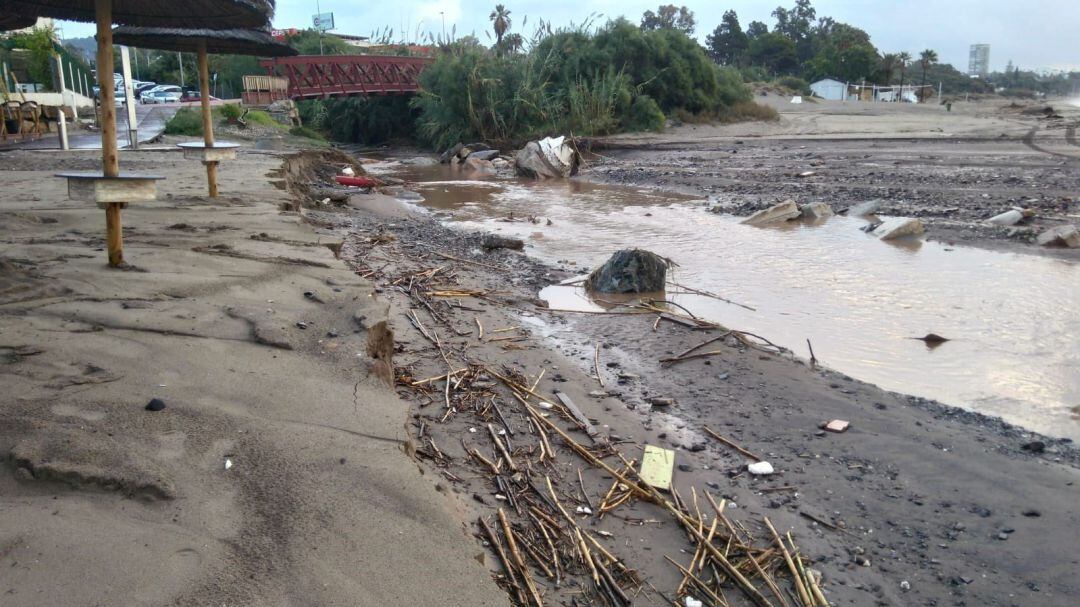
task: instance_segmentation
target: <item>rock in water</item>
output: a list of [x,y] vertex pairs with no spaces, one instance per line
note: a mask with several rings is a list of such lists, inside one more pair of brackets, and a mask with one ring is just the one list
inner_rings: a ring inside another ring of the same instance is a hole
[[1038,235],[1037,240],[1038,244],[1044,246],[1053,246],[1071,248],[1080,248],[1080,230],[1073,226],[1069,225],[1062,225],[1049,229]]
[[643,249],[625,249],[617,252],[602,266],[590,274],[585,283],[588,289],[602,293],[639,293],[663,291],[666,283],[666,270],[672,263],[667,259]]
[[800,217],[800,211],[795,201],[789,199],[766,209],[759,211],[742,221],[743,224],[754,225],[764,225],[772,223],[786,221]]
[[800,208],[801,217],[805,219],[819,219],[835,215],[832,209],[827,203],[818,201],[806,204]]
[[909,218],[897,217],[886,220],[872,232],[882,240],[889,240],[909,236],[916,236],[924,233],[924,226],[921,220],[917,218]]
[[577,173],[579,160],[572,146],[567,142],[565,136],[555,138],[545,138],[538,141],[531,141],[522,149],[517,152],[515,159],[515,168],[518,175],[534,179],[557,178],[566,178]]

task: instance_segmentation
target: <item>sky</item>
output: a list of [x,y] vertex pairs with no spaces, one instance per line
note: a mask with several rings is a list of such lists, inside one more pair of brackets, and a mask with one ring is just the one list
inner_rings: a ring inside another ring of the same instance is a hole
[[[1080,68],[1080,47],[1077,36],[1080,19],[1080,1],[1074,0],[854,0],[814,0],[818,17],[829,16],[867,31],[881,52],[907,51],[914,55],[926,48],[937,50],[940,60],[966,72],[969,44],[990,43],[991,71],[1003,70],[1009,60],[1024,69],[1049,69]],[[366,35],[389,26],[397,39],[404,30],[414,39],[418,30],[439,34],[444,18],[447,33],[455,24],[458,37],[473,32],[485,43],[490,26],[488,16],[496,2],[492,0],[399,0],[395,2],[363,2],[359,0],[278,0],[275,28],[309,28],[316,10],[335,13],[336,33]],[[500,0],[511,12],[512,30],[528,36],[541,18],[556,26],[592,20],[602,22],[622,15],[637,23],[644,10],[655,10],[660,2],[628,0]],[[791,8],[795,0],[686,1],[686,6],[695,12],[698,25],[695,34],[701,41],[716,27],[726,9],[735,9],[744,28],[752,20],[764,21],[771,29],[775,22],[770,14],[777,4]],[[67,38],[93,35],[90,24],[63,23],[63,33]]]

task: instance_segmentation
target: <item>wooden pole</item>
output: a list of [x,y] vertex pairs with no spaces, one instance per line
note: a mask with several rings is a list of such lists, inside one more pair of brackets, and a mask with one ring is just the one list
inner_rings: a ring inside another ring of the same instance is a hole
[[[209,75],[207,46],[205,40],[199,43],[198,56],[199,82],[205,148],[214,148],[214,140],[210,99]],[[209,196],[214,199],[218,196],[217,169],[218,161],[204,161],[207,173]]]
[[[98,48],[97,49],[97,76],[100,88],[103,173],[105,177],[119,177],[118,146],[116,136],[116,121],[113,74],[113,39],[111,27],[112,17],[112,0],[95,0]],[[123,264],[122,233],[120,214],[121,207],[120,203],[108,203],[106,210],[106,237],[109,265],[115,267]]]

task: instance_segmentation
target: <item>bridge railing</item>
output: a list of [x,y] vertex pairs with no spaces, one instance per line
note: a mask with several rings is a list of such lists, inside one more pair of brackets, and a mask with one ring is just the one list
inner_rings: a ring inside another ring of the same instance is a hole
[[368,55],[348,56],[298,56],[264,60],[259,63],[267,69],[270,75],[286,77],[288,81],[288,96],[294,99],[317,98],[328,98],[337,96],[407,94],[420,91],[419,79],[420,73],[435,60],[422,57]]

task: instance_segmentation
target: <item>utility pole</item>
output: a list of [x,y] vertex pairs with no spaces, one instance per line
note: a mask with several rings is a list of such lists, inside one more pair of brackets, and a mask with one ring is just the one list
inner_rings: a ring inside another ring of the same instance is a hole
[[[58,53],[54,55],[54,60],[51,65],[56,72],[61,95],[61,106],[58,113],[58,122],[59,138],[62,150],[69,150],[69,144],[66,120],[66,114],[63,107],[63,103],[65,96],[65,87],[64,69],[61,56]],[[72,98],[72,107],[74,107],[74,101]]]
[[445,16],[444,11],[440,11],[440,15],[442,24],[442,30],[441,39],[439,40],[445,39],[446,32],[445,31]]
[[178,52],[177,53],[179,65],[180,77],[180,85],[182,89],[185,82],[184,70],[182,58],[182,53]]
[[[317,27],[319,46],[319,53],[321,57],[324,53],[322,35],[323,29],[321,19]],[[317,15],[321,15],[321,10],[320,3],[316,0]]]

